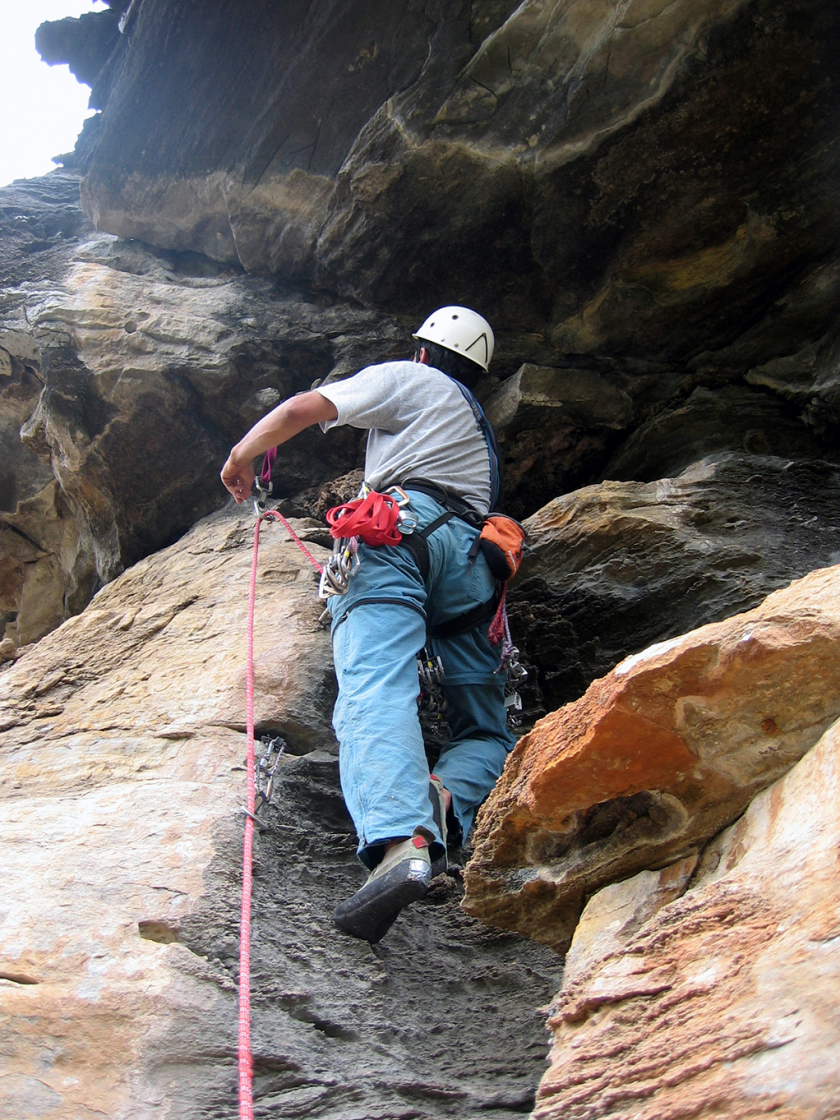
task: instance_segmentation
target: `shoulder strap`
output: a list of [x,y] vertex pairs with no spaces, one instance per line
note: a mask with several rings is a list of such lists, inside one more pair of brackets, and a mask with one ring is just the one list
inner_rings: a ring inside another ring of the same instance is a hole
[[503,462],[493,427],[474,395],[467,387],[455,378],[447,374],[461,392],[471,409],[476,420],[477,424],[487,443],[490,466],[490,511],[500,511],[503,495]]

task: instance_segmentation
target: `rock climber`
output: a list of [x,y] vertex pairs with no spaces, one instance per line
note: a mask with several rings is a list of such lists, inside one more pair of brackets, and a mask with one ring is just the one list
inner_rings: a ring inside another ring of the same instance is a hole
[[[425,894],[434,875],[446,869],[446,844],[466,838],[477,810],[498,779],[515,739],[507,727],[503,674],[495,673],[500,657],[487,638],[496,583],[481,551],[472,547],[491,504],[492,451],[469,400],[455,379],[472,384],[486,372],[494,349],[494,334],[484,317],[465,307],[442,307],[417,329],[414,358],[370,366],[350,377],[289,398],[256,423],[232,450],[221,472],[222,481],[239,504],[248,498],[254,481],[253,458],[317,423],[324,432],[340,424],[369,430],[364,479],[378,493],[399,485],[407,493],[426,557],[418,556],[417,545],[359,545],[360,566],[350,580],[347,593],[329,598],[335,666],[339,689],[332,720],[340,746],[340,776],[344,797],[358,834],[358,855],[370,874],[362,888],[336,908],[334,919],[342,930],[373,943],[381,938],[404,907]],[[424,648],[442,660],[450,737],[430,775],[418,714],[417,653]]]

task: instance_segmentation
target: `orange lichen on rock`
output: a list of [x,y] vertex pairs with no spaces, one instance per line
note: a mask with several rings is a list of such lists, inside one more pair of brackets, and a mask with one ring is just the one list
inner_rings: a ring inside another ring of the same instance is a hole
[[[654,646],[624,660],[575,702],[545,717],[517,745],[494,792],[482,811],[467,877],[466,910],[488,921],[565,949],[582,898],[607,883],[687,856],[741,814],[754,795],[792,767],[840,714],[840,568],[822,569],[771,595],[759,608]],[[536,882],[544,905],[536,915],[531,900]],[[557,921],[554,928],[544,926],[549,898]]]
[[836,1001],[840,964],[838,948],[840,889],[836,868],[840,828],[840,722],[784,778],[756,797],[742,818],[708,846],[690,883],[681,867],[682,889],[669,895],[664,873],[646,872],[597,892],[587,905],[568,957],[563,988],[554,1001],[548,1022],[554,1038],[549,1067],[538,1092],[535,1120],[596,1116],[605,1120],[659,1120],[663,1117],[716,1116],[746,1120],[836,1115],[836,1057],[840,1025]]

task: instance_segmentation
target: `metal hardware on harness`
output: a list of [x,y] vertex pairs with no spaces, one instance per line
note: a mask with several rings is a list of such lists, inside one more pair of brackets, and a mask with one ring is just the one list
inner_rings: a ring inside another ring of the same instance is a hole
[[417,662],[420,690],[418,697],[418,713],[424,738],[441,744],[448,740],[449,730],[446,718],[447,705],[443,687],[445,673],[441,657],[432,657],[425,647],[417,656]]
[[392,498],[399,509],[397,520],[397,527],[402,535],[409,535],[416,530],[418,522],[417,517],[410,508],[410,497],[404,489],[396,484],[384,491],[384,494]]
[[358,541],[355,537],[335,539],[332,555],[322,571],[319,586],[319,598],[326,599],[334,595],[342,595],[347,593],[351,576],[360,568],[360,561],[358,555]]
[[255,807],[257,811],[270,803],[273,792],[275,776],[279,762],[285,750],[286,744],[280,736],[271,737],[266,735],[262,737],[261,742],[265,748],[262,756],[257,763],[256,772],[256,803]]
[[255,515],[259,518],[266,512],[266,504],[273,491],[273,483],[269,481],[267,485],[263,485],[260,479],[255,478],[254,483],[258,496],[254,502]]
[[415,514],[409,509],[400,509],[397,519],[397,528],[403,536],[412,534],[417,528],[418,520]]
[[510,657],[507,667],[507,676],[510,681],[517,683],[523,682],[529,676],[527,671],[518,660],[519,652],[518,648],[514,646],[510,652]]
[[529,674],[518,660],[519,650],[514,645],[509,652],[509,659],[506,666],[504,704],[507,711],[507,722],[509,727],[514,728],[521,724],[521,719],[516,713],[521,712],[523,706],[521,697],[517,686],[525,681]]
[[[327,599],[335,595],[344,595],[348,591],[350,579],[360,567],[360,559],[358,554],[359,538],[354,536],[334,540],[332,555],[322,571],[319,587],[319,598]],[[410,497],[403,488],[395,485],[383,491],[399,509],[396,526],[401,535],[410,535],[416,530],[418,522],[416,516],[410,508]],[[357,500],[364,500],[373,490],[365,481],[359,491]]]
[[443,710],[445,703],[442,690],[445,673],[441,657],[432,657],[425,648],[417,657],[418,672],[421,686],[425,693],[423,706],[435,710]]
[[[383,492],[392,498],[397,506],[404,509],[410,505],[410,498],[406,491],[401,487],[397,485],[393,485]],[[370,492],[370,488],[366,482],[363,486],[366,494],[359,496],[365,496]]]

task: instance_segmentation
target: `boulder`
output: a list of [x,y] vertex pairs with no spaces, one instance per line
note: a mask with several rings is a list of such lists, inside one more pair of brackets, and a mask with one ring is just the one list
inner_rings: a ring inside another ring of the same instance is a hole
[[[133,567],[98,593],[90,605],[0,672],[0,843],[5,857],[0,911],[0,988],[5,1048],[0,1090],[0,1113],[18,1119],[47,1115],[134,1120],[166,1112],[176,1118],[236,1113],[238,945],[246,752],[244,650],[254,518],[248,509],[227,508],[200,523],[176,544]],[[426,1120],[493,1116],[510,1120],[530,1110],[544,1065],[545,1033],[536,1009],[558,988],[561,968],[550,950],[509,934],[501,936],[460,912],[460,879],[439,876],[427,900],[409,910],[376,949],[339,933],[330,919],[335,904],[358,888],[364,877],[338,784],[338,759],[329,719],[335,686],[313,568],[279,525],[262,527],[255,617],[256,733],[282,734],[287,745],[256,842],[251,958],[252,1030],[257,1108],[279,1116],[344,1120],[409,1113]],[[322,560],[318,526],[297,519],[292,524]]]
[[[620,660],[650,645],[758,605],[771,591],[816,568],[836,564],[840,558],[840,527],[836,515],[840,498],[840,469],[836,464],[740,452],[716,454],[691,465],[676,477],[647,483],[607,481],[558,497],[525,521],[532,550],[508,596],[511,625],[531,674],[522,692],[530,719],[578,698],[592,681],[609,673]],[[656,442],[647,445],[655,455]]]
[[637,410],[630,393],[621,383],[630,380],[615,372],[584,368],[557,368],[525,363],[513,376],[503,381],[487,398],[484,404],[485,413],[494,427],[505,462],[505,508],[534,510],[561,494],[576,488],[580,480],[599,473],[619,433],[625,434],[637,419]]
[[661,408],[638,424],[603,469],[605,479],[651,482],[661,478],[676,476],[699,459],[726,451],[798,461],[824,458],[838,462],[836,451],[803,419],[801,411],[776,393],[739,384],[730,384],[716,387],[698,386],[685,398]]
[[662,1116],[719,1115],[735,1118],[774,1116],[830,1116],[835,1109],[838,1030],[836,994],[840,971],[836,855],[840,841],[840,725],[835,723],[789,774],[756,797],[741,819],[708,845],[692,877],[693,859],[656,872],[645,872],[595,893],[584,911],[567,960],[563,985],[548,1018],[554,1039],[549,1068],[541,1084],[533,1120],[596,1116],[605,1120],[659,1120]]
[[518,742],[498,783],[479,815],[472,859],[467,870],[465,909],[488,923],[525,934],[565,952],[587,895],[611,882],[691,856],[744,811],[754,796],[790,769],[840,715],[840,567],[816,571],[770,596],[757,608],[652,647],[621,662],[609,675],[595,682],[579,700],[544,718]]

